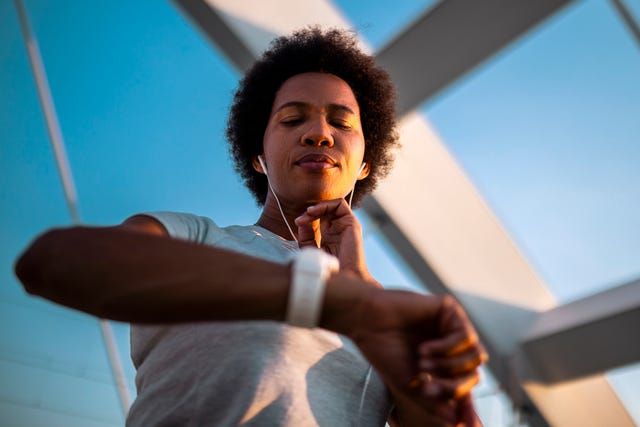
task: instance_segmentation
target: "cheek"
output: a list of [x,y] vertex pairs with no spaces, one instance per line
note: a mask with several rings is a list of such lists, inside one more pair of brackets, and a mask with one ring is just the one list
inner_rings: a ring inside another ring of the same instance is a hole
[[365,145],[364,141],[360,140],[356,143],[354,143],[354,149],[353,147],[354,156],[356,156],[359,158],[364,159],[365,153]]
[[266,157],[272,157],[275,153],[276,148],[277,144],[275,142],[277,139],[272,131],[266,130],[263,138],[262,145],[262,150]]

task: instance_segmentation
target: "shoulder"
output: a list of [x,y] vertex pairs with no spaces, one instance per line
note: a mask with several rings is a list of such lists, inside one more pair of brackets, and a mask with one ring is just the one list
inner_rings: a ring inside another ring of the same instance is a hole
[[207,235],[220,229],[214,221],[206,217],[188,213],[161,211],[159,212],[147,212],[134,215],[125,220],[122,225],[125,228],[136,231],[145,232],[152,234],[168,236],[195,242],[203,243]]
[[154,217],[142,214],[137,214],[126,219],[119,227],[132,231],[133,231],[162,236],[168,236],[169,234],[165,226],[161,222],[154,218]]

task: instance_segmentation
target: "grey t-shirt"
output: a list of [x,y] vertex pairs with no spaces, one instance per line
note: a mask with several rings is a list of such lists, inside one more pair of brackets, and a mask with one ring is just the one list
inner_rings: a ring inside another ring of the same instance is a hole
[[[183,426],[187,427],[220,426],[287,426],[291,427],[384,426],[391,407],[391,402],[385,386],[352,342],[345,337],[325,330],[291,327],[283,323],[267,321],[244,321],[240,322],[209,322],[153,326],[131,325],[131,357],[137,370],[136,383],[138,394],[127,419],[127,427]],[[235,226],[220,228],[211,219],[189,214],[160,212],[147,214],[162,222],[172,237],[225,248],[280,263],[287,263],[298,249],[295,242],[289,242],[259,226]]]

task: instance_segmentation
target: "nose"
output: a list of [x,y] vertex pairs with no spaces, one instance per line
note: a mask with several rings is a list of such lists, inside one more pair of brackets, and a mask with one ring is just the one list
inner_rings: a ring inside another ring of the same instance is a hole
[[331,147],[334,145],[334,141],[330,126],[324,118],[319,118],[311,122],[309,128],[301,135],[301,144],[306,145],[322,147],[322,146]]

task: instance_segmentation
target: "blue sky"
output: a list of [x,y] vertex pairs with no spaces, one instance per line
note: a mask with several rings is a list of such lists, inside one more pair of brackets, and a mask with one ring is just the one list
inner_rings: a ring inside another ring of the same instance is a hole
[[[640,276],[640,95],[640,51],[608,2],[592,0],[574,3],[424,105],[421,109],[558,299],[567,301]],[[114,224],[136,212],[152,210],[189,211],[211,216],[221,224],[254,222],[259,211],[232,171],[224,140],[225,116],[238,75],[168,2],[90,2],[25,0],[40,45],[77,186],[82,219],[91,224]],[[7,426],[39,425],[40,416],[50,425],[114,426],[121,423],[96,322],[87,317],[26,296],[10,272],[13,259],[35,234],[49,227],[70,223],[12,1],[1,1],[0,12],[0,238],[0,413]],[[336,3],[376,49],[432,2],[401,2],[391,11],[374,1],[369,8],[359,8],[356,1],[341,0]],[[369,262],[376,277],[392,286],[415,286],[414,280],[373,230],[366,235]],[[115,325],[121,347],[127,348],[127,326]],[[618,386],[640,395],[624,381]],[[637,14],[639,1],[628,1]],[[638,411],[637,399],[631,405]]]

